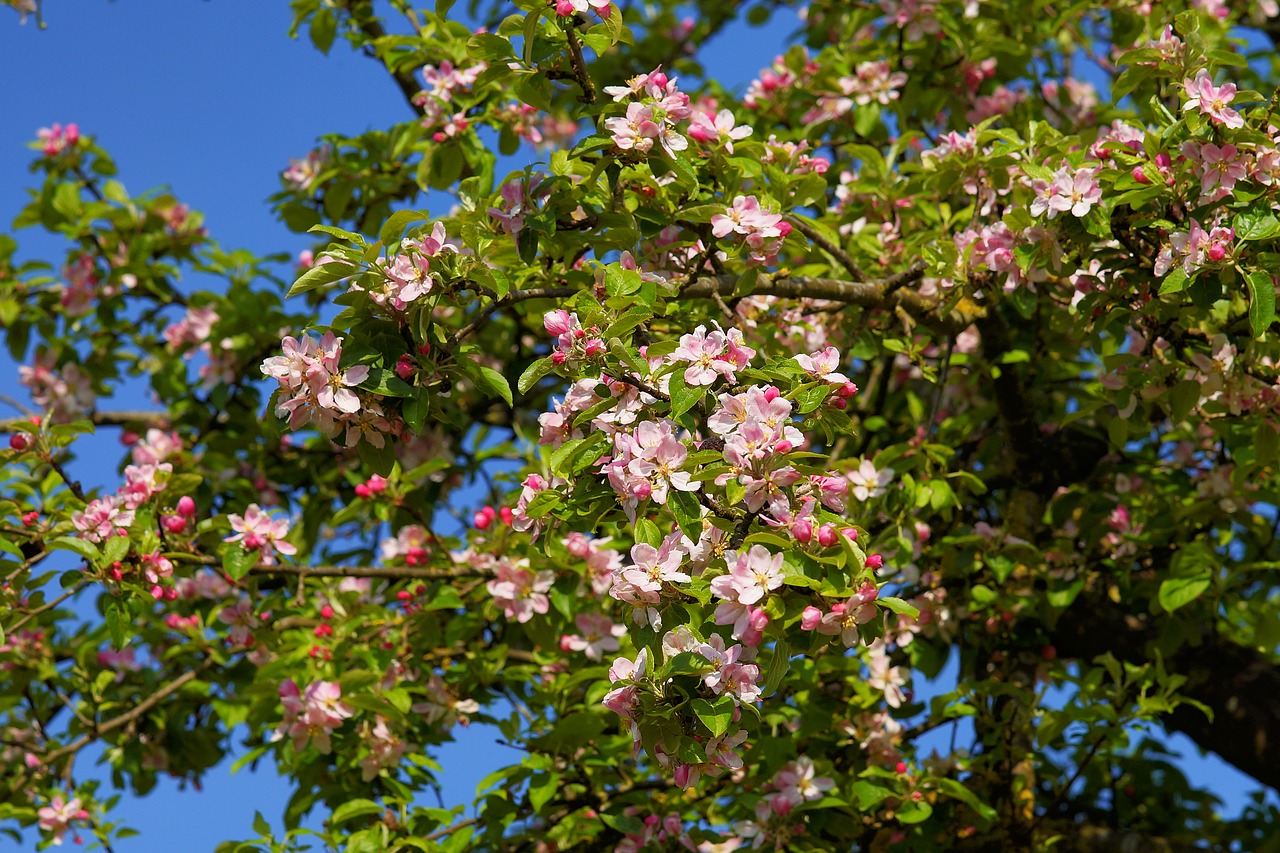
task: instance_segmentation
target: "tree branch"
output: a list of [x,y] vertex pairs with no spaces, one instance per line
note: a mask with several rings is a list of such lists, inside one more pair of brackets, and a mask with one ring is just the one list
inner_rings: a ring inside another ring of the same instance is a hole
[[[905,271],[881,281],[852,281],[829,278],[770,274],[761,275],[750,291],[752,295],[771,295],[789,298],[810,298],[855,305],[866,308],[902,309],[920,322],[945,334],[958,333],[986,314],[986,309],[966,299],[943,313],[943,302],[901,288],[923,276],[924,268],[921,263]],[[716,296],[733,296],[739,277],[731,274],[698,276],[680,292],[680,299],[710,299]]]

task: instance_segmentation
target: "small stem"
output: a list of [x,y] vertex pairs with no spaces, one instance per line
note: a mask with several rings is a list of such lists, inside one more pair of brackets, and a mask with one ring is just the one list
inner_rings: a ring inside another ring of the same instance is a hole
[[594,104],[596,100],[596,93],[594,84],[590,77],[579,41],[572,20],[565,30],[568,43],[570,58],[570,63],[576,80],[582,89],[583,93],[579,100],[585,104]]
[[843,248],[829,240],[819,231],[812,226],[797,217],[788,217],[787,221],[803,234],[808,239],[830,254],[840,262],[853,277],[862,280],[867,280],[869,277],[851,256]]

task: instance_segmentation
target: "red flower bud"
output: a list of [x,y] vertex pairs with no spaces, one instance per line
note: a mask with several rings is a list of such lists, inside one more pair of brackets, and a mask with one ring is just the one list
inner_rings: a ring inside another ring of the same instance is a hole
[[28,436],[22,433],[15,433],[9,437],[9,446],[12,450],[20,452],[24,451],[29,447],[30,443]]

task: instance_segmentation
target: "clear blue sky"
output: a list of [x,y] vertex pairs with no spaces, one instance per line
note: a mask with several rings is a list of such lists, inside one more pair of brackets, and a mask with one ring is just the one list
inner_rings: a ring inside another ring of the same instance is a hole
[[[121,179],[132,192],[166,186],[181,200],[205,214],[208,230],[224,247],[293,254],[310,243],[274,221],[263,200],[278,188],[278,174],[291,157],[303,156],[324,132],[357,133],[403,119],[408,114],[400,92],[374,62],[339,45],[325,58],[305,42],[286,38],[291,15],[285,0],[46,0],[47,31],[18,26],[16,16],[0,8],[0,78],[5,80],[5,116],[0,125],[0,221],[8,220],[24,202],[31,154],[25,147],[40,126],[74,121],[114,155]],[[250,823],[258,809],[277,827],[290,790],[270,773],[229,775],[229,764],[210,771],[199,794],[164,780],[146,799],[123,799],[115,816],[143,834],[115,845],[117,853],[211,849],[221,839],[251,836]],[[771,61],[794,22],[766,30],[734,28],[707,47],[707,67],[727,84],[742,86]],[[477,781],[511,757],[510,751],[493,743],[497,732],[474,726],[439,756],[445,768],[447,803],[469,803]],[[1211,781],[1233,814],[1240,810],[1250,783],[1218,760],[1190,757],[1186,763],[1194,778]],[[64,247],[31,231],[18,233],[22,257],[57,258]],[[82,460],[75,472],[89,485],[117,485],[113,461],[96,467]],[[0,393],[27,399],[6,356],[0,355]],[[136,405],[146,401],[128,392],[117,404]],[[1183,738],[1173,745],[1193,755],[1196,750]],[[934,744],[944,751],[949,735],[943,729]],[[118,449],[100,455],[114,461]]]

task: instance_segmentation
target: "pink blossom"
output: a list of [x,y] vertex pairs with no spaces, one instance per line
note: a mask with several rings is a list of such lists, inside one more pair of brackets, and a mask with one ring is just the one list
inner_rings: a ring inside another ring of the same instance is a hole
[[134,511],[123,499],[113,496],[109,496],[91,501],[83,511],[74,511],[70,519],[82,538],[92,542],[101,542],[111,537],[125,533],[134,521]]
[[877,469],[872,461],[865,458],[856,469],[847,473],[847,477],[852,487],[852,494],[858,501],[866,501],[884,494],[886,486],[892,481],[894,474],[892,469]]
[[38,809],[39,829],[53,833],[52,844],[61,845],[72,822],[89,820],[90,813],[82,807],[81,801],[76,797],[66,801],[61,793],[53,795],[48,806]]
[[727,109],[721,109],[718,113],[698,112],[694,114],[687,134],[698,142],[709,143],[722,142],[727,153],[732,154],[734,150],[733,142],[750,136],[754,130],[751,126],[736,125],[733,113]]
[[486,582],[486,588],[493,597],[497,605],[502,608],[506,617],[521,623],[528,622],[535,614],[546,614],[549,609],[549,600],[546,594],[554,583],[554,574],[549,571],[533,572],[527,566],[527,559],[512,563],[504,559],[499,561],[495,568],[496,579]]
[[296,546],[285,540],[289,532],[289,521],[283,518],[274,519],[256,503],[250,505],[242,516],[235,514],[228,515],[228,520],[235,535],[224,538],[224,542],[239,542],[245,551],[259,551],[259,558],[264,565],[274,565],[276,552],[287,555],[297,554]]
[[1230,128],[1240,128],[1244,126],[1244,119],[1239,113],[1227,106],[1236,95],[1237,87],[1232,83],[1226,83],[1219,87],[1214,86],[1209,72],[1202,67],[1194,78],[1187,78],[1182,82],[1189,99],[1183,106],[1184,111],[1196,111],[1208,116],[1211,120]]

